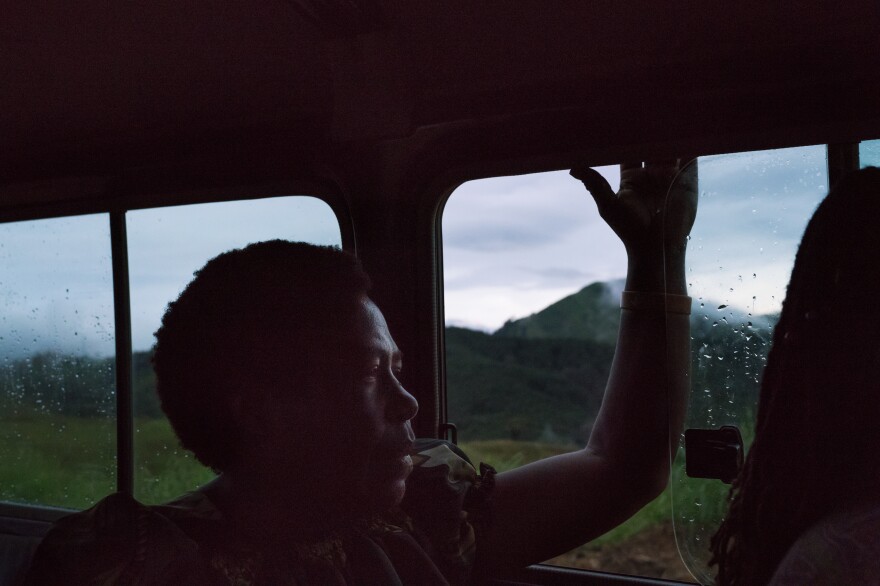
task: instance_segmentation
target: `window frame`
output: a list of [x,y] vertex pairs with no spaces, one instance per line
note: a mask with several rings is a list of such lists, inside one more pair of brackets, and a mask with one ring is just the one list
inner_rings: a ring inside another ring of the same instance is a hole
[[[111,227],[111,248],[116,336],[117,408],[117,490],[133,495],[134,463],[131,363],[131,315],[125,218],[128,211],[172,206],[302,195],[314,197],[328,204],[339,222],[343,249],[357,253],[356,228],[350,206],[350,197],[336,181],[242,182],[231,187],[200,189],[164,189],[153,180],[145,180],[135,188],[131,178],[120,183],[118,178],[87,177],[48,181],[44,184],[29,183],[20,188],[14,185],[3,188],[8,203],[0,209],[0,223],[91,214],[107,214]],[[454,425],[448,421],[446,382],[442,237],[442,219],[445,206],[452,193],[464,182],[491,177],[560,170],[584,159],[579,155],[567,154],[536,159],[495,162],[479,162],[452,169],[428,181],[420,199],[414,198],[418,206],[429,204],[434,261],[432,286],[434,330],[433,348],[437,367],[434,394],[437,407],[438,435],[454,434]],[[52,522],[70,513],[73,509],[37,504],[0,502],[0,516],[40,522]],[[858,143],[826,143],[830,187],[834,185],[842,174],[859,168]],[[594,575],[607,580],[621,579],[621,575],[537,564],[524,570],[522,576],[535,583],[549,583],[562,576],[569,577]],[[34,205],[28,203],[28,196],[38,189],[51,194],[49,203]],[[629,577],[627,583],[651,584],[674,583],[645,577]],[[590,163],[605,165],[610,161],[597,158]],[[798,144],[784,144],[777,147],[802,146]]]
[[[457,443],[457,429],[454,421],[448,421],[447,364],[445,337],[445,302],[443,286],[444,278],[442,224],[445,207],[453,193],[464,183],[481,179],[564,170],[570,165],[549,164],[512,173],[506,169],[491,174],[473,173],[463,177],[459,176],[454,184],[446,190],[438,206],[435,221],[435,246],[438,271],[437,279],[438,319],[438,336],[436,341],[439,355],[440,407],[439,436]],[[850,143],[817,143],[825,147],[829,190],[833,187],[843,175],[859,169],[859,145],[862,141]],[[540,563],[521,570],[518,575],[524,581],[537,584],[552,583],[560,579],[578,576],[594,576],[602,580],[616,580],[624,577],[620,574],[550,565],[545,563]],[[637,584],[683,584],[687,583],[642,576],[626,576],[623,582]],[[811,145],[794,144],[770,147],[776,149]],[[711,152],[704,155],[724,154]],[[753,150],[767,150],[762,147]],[[705,154],[695,154],[694,158]]]
[[[482,173],[473,169],[468,169],[454,176],[454,179],[448,182],[438,203],[434,220],[434,243],[437,272],[436,279],[436,291],[438,306],[435,312],[438,318],[437,339],[439,370],[439,435],[445,439],[455,438],[457,434],[455,423],[448,420],[448,411],[446,387],[445,322],[445,312],[442,220],[446,205],[453,194],[464,183],[483,179],[558,171],[568,169],[572,164],[567,164],[572,157],[566,156],[556,160],[537,165],[520,164],[520,169],[513,171],[517,163],[509,163],[502,168]],[[829,189],[845,174],[859,169],[859,145],[866,140],[844,143],[817,143],[825,146]],[[768,148],[777,149],[811,145],[798,144],[782,145]],[[694,158],[722,153],[713,153],[695,154]],[[615,164],[603,161],[601,165]],[[764,148],[757,148],[754,150],[767,150]],[[730,153],[750,151],[736,151]],[[597,162],[594,166],[601,166]]]
[[[0,224],[24,221],[92,215],[105,215],[109,223],[115,339],[116,409],[116,492],[134,495],[135,459],[134,434],[131,307],[128,258],[127,213],[131,211],[188,205],[277,198],[294,196],[313,197],[328,205],[338,222],[343,249],[355,253],[355,235],[346,195],[335,184],[312,182],[292,182],[200,191],[167,192],[163,194],[105,195],[81,199],[94,184],[87,180],[47,187],[60,195],[52,204],[34,207],[24,203],[0,210]],[[0,516],[44,522],[52,522],[78,509],[47,505],[0,501]]]

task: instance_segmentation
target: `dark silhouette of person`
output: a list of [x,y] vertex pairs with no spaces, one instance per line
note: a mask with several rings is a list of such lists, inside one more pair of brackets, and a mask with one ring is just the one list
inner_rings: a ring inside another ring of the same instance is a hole
[[339,250],[283,241],[264,242],[222,254],[207,263],[166,312],[156,338],[154,363],[162,406],[183,446],[219,474],[213,482],[164,506],[145,506],[122,494],[111,495],[90,510],[62,519],[39,547],[27,584],[456,584],[538,562],[576,547],[618,525],[662,491],[668,479],[670,446],[676,445],[682,423],[687,379],[690,301],[683,281],[686,240],[696,209],[696,167],[684,170],[664,215],[668,186],[680,169],[677,163],[622,165],[621,188],[616,194],[599,174],[587,168],[572,172],[591,190],[601,214],[626,244],[629,260],[618,344],[604,400],[586,448],[498,474],[483,464],[479,472],[455,446],[439,440],[416,440],[410,422],[417,415],[418,403],[402,385],[404,361],[381,312],[368,295],[370,282],[356,258]]
[[713,562],[718,568],[718,585],[758,585],[880,584],[880,396],[880,249],[880,231],[875,223],[880,214],[880,169],[868,168],[844,177],[821,203],[808,224],[797,254],[788,288],[761,383],[755,438],[739,477],[733,482],[728,515],[712,540]]

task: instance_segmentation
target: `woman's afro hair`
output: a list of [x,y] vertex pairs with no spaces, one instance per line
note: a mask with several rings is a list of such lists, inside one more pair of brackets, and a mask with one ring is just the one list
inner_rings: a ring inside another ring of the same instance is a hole
[[192,451],[201,463],[221,472],[235,455],[240,437],[238,424],[229,408],[232,398],[245,398],[279,389],[287,390],[308,374],[314,343],[321,331],[345,326],[345,320],[358,300],[369,291],[370,281],[356,257],[336,248],[273,239],[226,252],[210,260],[168,308],[156,333],[153,361],[161,404],[183,447]]

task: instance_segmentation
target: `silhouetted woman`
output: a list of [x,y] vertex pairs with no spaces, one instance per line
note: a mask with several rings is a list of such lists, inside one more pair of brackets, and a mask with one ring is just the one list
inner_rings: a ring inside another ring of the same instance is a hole
[[810,584],[874,584],[880,578],[880,336],[880,169],[868,168],[844,178],[820,205],[808,225],[799,248],[761,386],[755,439],[739,477],[733,483],[728,517],[712,540],[713,562],[717,564],[719,585]]

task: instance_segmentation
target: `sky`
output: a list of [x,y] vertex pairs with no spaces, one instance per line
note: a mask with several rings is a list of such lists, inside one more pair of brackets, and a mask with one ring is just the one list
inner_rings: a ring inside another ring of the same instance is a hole
[[[453,192],[445,208],[442,220],[446,322],[492,332],[509,319],[527,316],[595,281],[619,280],[625,273],[625,250],[601,219],[583,185],[563,171],[487,179],[465,183]],[[757,314],[778,311],[796,247],[810,214],[827,191],[825,149],[820,146],[700,159],[700,204],[688,254],[688,279],[693,297],[714,309],[721,303]],[[106,214],[0,224],[0,356],[7,360],[44,350],[62,350],[95,355],[112,355],[114,340],[109,229]],[[134,211],[127,214],[131,279],[133,342],[135,350],[149,349],[166,304],[175,298],[201,265],[224,250],[271,238],[301,239],[322,244],[340,244],[338,224],[327,206],[315,198],[291,197]],[[618,178],[616,166],[599,169],[616,189]]]
[[[524,317],[593,282],[624,278],[626,270],[626,254],[620,242],[599,216],[595,204],[580,183],[563,171],[524,176],[486,179],[464,184],[450,196],[443,216],[444,273],[447,324],[493,331],[509,319]],[[807,220],[827,190],[825,149],[821,146],[701,158],[699,170],[700,194],[697,217],[688,250],[688,282],[692,296],[707,307],[725,305],[754,315],[779,311],[795,252]],[[616,189],[620,176],[615,166],[598,169]]]

